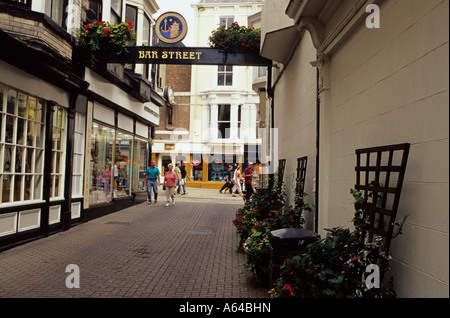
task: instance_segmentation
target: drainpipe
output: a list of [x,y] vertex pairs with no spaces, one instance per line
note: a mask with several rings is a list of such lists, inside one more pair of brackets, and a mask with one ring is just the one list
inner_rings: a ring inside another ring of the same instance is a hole
[[320,159],[319,161],[320,149],[320,95],[319,91],[320,77],[319,67],[316,67],[316,158],[315,185],[314,183],[315,191],[315,203],[314,228],[314,232],[318,233],[318,216],[319,194],[319,174],[320,170],[319,167]]
[[[272,62],[268,65],[267,80],[267,96],[269,97],[270,101],[271,120],[270,127],[270,156],[271,162],[270,160],[269,166],[273,164],[273,156],[274,138],[273,134],[274,128],[274,94],[272,86],[272,66],[273,68]],[[274,173],[270,173],[269,176],[269,188],[272,189],[274,182]]]

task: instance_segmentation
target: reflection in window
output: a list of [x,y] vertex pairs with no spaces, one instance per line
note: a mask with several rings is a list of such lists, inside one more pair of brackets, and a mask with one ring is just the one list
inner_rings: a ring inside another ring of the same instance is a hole
[[113,128],[110,128],[94,122],[92,128],[90,162],[90,170],[91,175],[89,187],[89,200],[90,204],[102,203],[111,201],[112,188],[111,187],[113,174],[112,176],[113,147],[115,131]]
[[132,177],[132,191],[142,191],[146,190],[145,185],[145,172],[148,165],[148,155],[149,157],[148,142],[144,139],[140,139],[142,138],[135,137],[133,150],[133,158],[132,173],[131,171]]
[[130,165],[131,153],[131,148],[133,140],[133,136],[129,133],[118,131],[116,136],[115,153],[113,172],[114,180],[114,197],[121,197],[126,196],[130,194],[130,184],[129,184],[131,177]]

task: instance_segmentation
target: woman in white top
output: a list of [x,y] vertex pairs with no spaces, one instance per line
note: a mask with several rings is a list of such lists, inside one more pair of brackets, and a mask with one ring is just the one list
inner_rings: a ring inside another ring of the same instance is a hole
[[236,190],[237,190],[240,195],[243,196],[242,190],[241,187],[241,166],[238,166],[235,171],[234,174],[233,178],[234,182],[234,186],[232,190],[232,195],[234,198]]

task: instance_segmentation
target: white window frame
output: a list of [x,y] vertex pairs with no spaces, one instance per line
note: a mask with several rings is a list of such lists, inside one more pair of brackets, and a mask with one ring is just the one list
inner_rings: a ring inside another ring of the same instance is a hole
[[[232,87],[233,85],[233,69],[234,69],[232,65],[219,65],[217,69],[217,87]],[[228,83],[227,80],[227,76],[228,76],[231,75],[231,83]],[[223,77],[223,84],[219,84],[219,78],[222,77]],[[230,69],[231,67],[231,71]]]
[[[45,154],[44,148],[45,142],[45,118],[46,104],[44,100],[38,97],[0,83],[0,90],[3,94],[3,98],[0,101],[0,119],[1,123],[0,128],[0,192],[2,192],[0,199],[0,207],[13,206],[20,204],[29,204],[43,201],[43,178]],[[9,200],[3,203],[3,181],[5,176],[9,176],[10,180],[10,187]],[[9,91],[13,92],[15,96],[14,109],[13,113],[7,113],[7,102]],[[7,120],[12,120],[13,125],[12,138],[10,142],[6,142],[6,126]],[[4,171],[5,161],[5,151],[7,148],[11,149],[11,160],[9,171]],[[21,161],[21,171],[16,172],[16,166],[15,162],[18,148],[22,148],[23,150]],[[19,94],[25,97],[25,114],[20,117],[19,110]],[[36,110],[39,104],[41,108],[41,112],[34,111],[34,118],[30,118],[30,100],[35,100]],[[21,144],[17,139],[18,120],[23,121],[23,134]],[[20,179],[19,198],[15,200],[14,195],[16,184],[16,179]],[[27,176],[29,179],[29,192],[28,197],[25,201],[26,182]],[[41,137],[41,144],[37,146],[37,136]],[[35,119],[38,112],[41,116],[40,121]],[[28,130],[31,126],[33,130],[28,135]],[[38,161],[37,155],[39,151],[41,156]],[[30,160],[27,161],[29,154],[31,154]],[[31,136],[31,142],[28,141]]]
[[75,114],[74,136],[73,159],[72,187],[72,198],[78,198],[83,197],[84,163],[85,137],[86,116],[84,114],[76,113]]
[[[55,108],[53,121],[52,134],[52,157],[50,195],[50,200],[57,200],[64,199],[64,194],[65,168],[66,150],[67,128],[67,111],[64,107],[56,105]],[[61,131],[59,136],[61,141],[60,148],[55,148],[55,144],[53,141],[53,137],[55,134],[55,129],[60,129]],[[59,112],[63,113],[62,119],[61,126],[57,126],[58,124],[58,117]],[[59,167],[57,165],[56,157],[60,154]],[[58,182],[58,193],[55,192],[56,188],[56,182]]]

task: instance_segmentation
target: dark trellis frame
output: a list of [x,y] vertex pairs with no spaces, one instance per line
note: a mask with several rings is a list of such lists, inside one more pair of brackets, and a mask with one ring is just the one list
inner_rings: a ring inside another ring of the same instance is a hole
[[[388,254],[394,230],[394,224],[396,219],[399,203],[410,147],[410,143],[368,148],[356,150],[356,180],[355,189],[360,191],[365,201],[355,203],[355,208],[364,210],[369,213],[369,218],[370,224],[368,230],[368,237],[369,241],[373,241],[374,235],[382,237],[384,243],[379,251]],[[383,274],[386,266],[385,262],[381,260],[381,274]],[[400,158],[399,163],[393,162],[399,154]],[[374,175],[374,179],[369,178],[372,173]],[[374,157],[376,162],[371,162]],[[392,180],[396,176],[396,180]]]
[[280,192],[281,191],[284,178],[284,174],[286,163],[286,159],[280,159],[278,164],[277,177],[277,188]]
[[308,157],[304,155],[304,157],[297,158],[297,169],[296,182],[296,186],[295,191],[297,196],[295,204],[302,204],[304,199],[304,191],[306,178],[307,164]]

